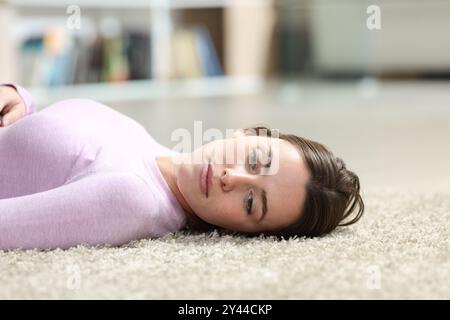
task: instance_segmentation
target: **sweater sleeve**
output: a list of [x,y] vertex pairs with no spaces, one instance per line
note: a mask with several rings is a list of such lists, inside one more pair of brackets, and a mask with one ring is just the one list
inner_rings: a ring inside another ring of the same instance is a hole
[[14,88],[18,93],[24,102],[27,108],[27,115],[29,115],[36,112],[36,109],[37,105],[35,100],[33,96],[24,88],[18,85],[6,83],[4,84],[0,84],[1,85],[9,86]]
[[96,245],[106,244],[113,245],[121,245],[137,239],[145,238],[148,232],[149,214],[142,210],[142,201],[151,201],[145,195],[144,186],[139,179],[127,174],[117,173],[98,173],[75,181],[47,191],[8,199],[0,199],[0,250],[25,249],[45,249],[60,248],[65,249],[79,244]]

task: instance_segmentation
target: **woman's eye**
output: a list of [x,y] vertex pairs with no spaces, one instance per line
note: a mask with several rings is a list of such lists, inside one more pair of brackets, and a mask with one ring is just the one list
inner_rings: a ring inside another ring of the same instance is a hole
[[249,196],[247,199],[246,210],[247,208],[247,213],[250,214],[252,208],[253,198],[253,193],[254,192],[250,191]]

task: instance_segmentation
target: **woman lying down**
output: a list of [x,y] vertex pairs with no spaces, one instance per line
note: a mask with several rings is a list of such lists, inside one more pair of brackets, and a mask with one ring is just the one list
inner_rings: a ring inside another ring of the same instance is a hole
[[272,135],[273,131],[263,127],[250,128],[236,131],[231,138],[212,141],[191,152],[176,152],[157,143],[139,123],[108,107],[91,100],[74,99],[58,102],[38,112],[33,97],[23,88],[17,85],[0,85],[0,249],[33,249],[68,248],[79,244],[119,246],[138,239],[159,237],[183,229],[206,231],[214,229],[251,236],[262,234],[275,236],[280,239],[295,236],[315,237],[329,233],[337,227],[350,225],[358,221],[364,212],[358,177],[345,166],[344,162],[319,143],[290,134]]

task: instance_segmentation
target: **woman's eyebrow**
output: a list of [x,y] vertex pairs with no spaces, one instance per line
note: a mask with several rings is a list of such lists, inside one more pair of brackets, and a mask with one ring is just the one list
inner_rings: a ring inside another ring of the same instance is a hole
[[[262,221],[265,216],[267,212],[268,205],[267,204],[267,195],[265,190],[263,188],[261,191],[261,192],[262,214],[259,220],[260,221]],[[268,163],[263,165],[262,167],[266,168],[270,168],[272,163],[272,148],[270,143],[269,145],[269,150],[268,155],[269,161]]]
[[270,167],[272,163],[272,149],[270,144],[269,143],[269,147],[268,158],[269,159],[268,163],[267,163],[261,166],[264,168],[270,168]]
[[259,220],[260,222],[263,219],[267,212],[267,200],[266,191],[263,189],[262,188],[261,194],[262,212],[262,214]]

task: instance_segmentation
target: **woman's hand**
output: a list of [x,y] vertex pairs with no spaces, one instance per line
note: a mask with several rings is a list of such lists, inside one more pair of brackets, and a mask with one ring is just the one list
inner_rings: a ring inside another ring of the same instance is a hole
[[0,126],[3,127],[7,126],[17,121],[26,115],[27,111],[26,105],[18,93],[13,87],[9,86],[0,86]]

